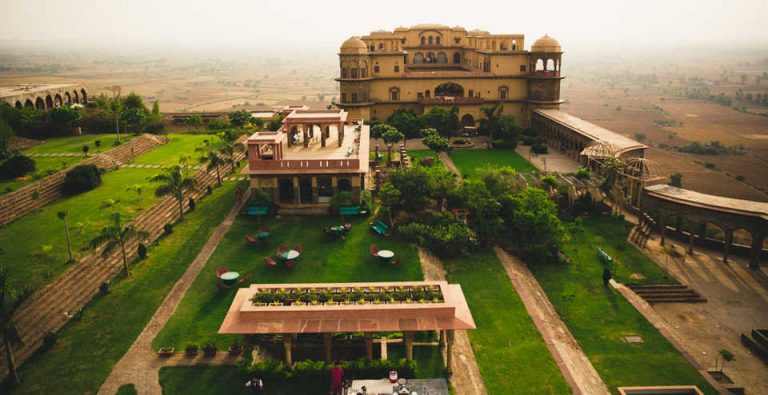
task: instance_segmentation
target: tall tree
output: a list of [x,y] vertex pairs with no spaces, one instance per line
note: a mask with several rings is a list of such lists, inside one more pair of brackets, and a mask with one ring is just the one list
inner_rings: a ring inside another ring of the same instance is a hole
[[489,147],[493,149],[493,138],[494,140],[493,132],[500,117],[503,110],[502,103],[498,102],[492,106],[486,107],[481,107],[481,111],[485,117],[479,121],[480,130],[489,134],[490,138]]
[[385,142],[387,146],[388,154],[388,166],[391,166],[392,156],[392,149],[393,145],[402,140],[403,140],[404,136],[401,132],[391,126],[383,135],[382,133],[382,138]]
[[0,159],[4,159],[9,156],[10,151],[11,143],[14,137],[14,132],[12,128],[8,122],[0,116]]
[[243,152],[245,149],[244,145],[235,141],[222,140],[222,142],[219,148],[219,153],[224,157],[225,161],[231,165],[232,172],[236,172],[236,166],[235,153],[239,152]]
[[217,178],[218,185],[221,185],[222,181],[220,171],[220,166],[226,164],[225,160],[215,151],[210,151],[208,155],[209,160],[206,168],[208,171],[215,170]]
[[68,255],[68,262],[73,262],[74,260],[72,249],[71,245],[70,230],[67,219],[68,212],[64,210],[56,213],[58,218],[63,221],[65,227],[66,239]]
[[8,281],[9,276],[7,269],[4,265],[0,265],[0,329],[2,332],[3,340],[6,351],[6,355],[8,370],[8,384],[12,387],[17,385],[20,381],[16,366],[13,350],[14,347],[23,344],[13,317],[15,313],[23,303],[26,300],[31,296],[32,292],[30,288],[25,288],[18,292],[10,288]]
[[114,120],[115,124],[116,136],[116,140],[119,145],[120,141],[120,127],[119,125],[120,119],[124,110],[123,102],[120,97],[121,87],[116,85],[108,89],[113,93],[112,99],[108,102],[109,110]]
[[125,275],[130,277],[130,272],[128,266],[128,262],[125,244],[133,240],[142,240],[149,237],[149,233],[143,230],[139,230],[132,225],[123,225],[121,216],[119,212],[114,212],[112,215],[112,224],[102,228],[100,234],[90,242],[90,247],[95,248],[104,245],[101,255],[105,258],[118,247],[121,253],[123,262]]
[[184,212],[183,207],[184,197],[184,193],[193,189],[196,185],[198,181],[193,178],[187,177],[182,170],[181,166],[176,165],[166,169],[165,173],[154,176],[149,180],[162,184],[155,191],[155,195],[158,196],[172,195],[177,200],[180,216],[180,220],[184,220]]

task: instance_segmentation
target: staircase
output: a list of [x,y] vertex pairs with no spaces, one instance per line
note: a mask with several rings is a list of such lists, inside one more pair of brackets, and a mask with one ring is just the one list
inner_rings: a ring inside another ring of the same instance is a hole
[[768,329],[753,329],[750,335],[744,334],[741,335],[741,343],[765,363],[768,364]]
[[686,285],[678,284],[657,284],[653,285],[647,284],[626,284],[631,290],[650,304],[661,303],[704,303],[708,301]]

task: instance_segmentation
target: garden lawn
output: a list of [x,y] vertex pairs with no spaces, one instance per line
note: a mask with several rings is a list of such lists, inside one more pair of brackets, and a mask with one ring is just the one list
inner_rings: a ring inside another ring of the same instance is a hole
[[[596,255],[596,247],[602,248],[618,262],[612,268],[618,282],[628,282],[630,274],[637,273],[645,277],[648,283],[671,282],[654,262],[638,251],[625,240],[630,227],[620,220],[606,216],[597,216],[584,221],[584,231],[572,233],[572,239],[565,244],[563,252],[572,260],[570,264],[555,264],[533,267],[532,271],[562,318],[611,391],[617,394],[617,386],[682,385],[696,385],[709,395],[717,393],[676,349],[615,289],[603,286],[601,278],[603,267]],[[627,335],[640,335],[644,342],[640,344],[630,344],[622,338]]]
[[[34,153],[38,154],[45,153],[82,153],[82,149],[83,145],[88,145],[90,149],[88,154],[94,154],[107,151],[113,148],[116,140],[115,134],[86,134],[78,136],[60,137],[47,139],[42,143],[21,151],[26,155]],[[136,135],[128,134],[121,134],[120,139],[122,144],[131,140]],[[94,144],[96,140],[101,140],[101,146],[98,150]]]
[[[73,249],[76,259],[89,254],[88,244],[111,220],[111,212],[115,210],[123,214],[126,222],[138,215],[141,211],[150,207],[156,200],[153,187],[146,179],[152,174],[145,169],[135,169],[126,168],[102,174],[102,184],[93,190],[77,195],[60,199],[11,223],[0,228],[0,247],[4,252],[2,260],[11,273],[10,283],[13,288],[28,285],[37,288],[42,286],[72,265],[67,263],[67,251],[64,222],[57,218],[57,211],[67,211]],[[42,246],[52,246],[51,259],[32,259],[31,255],[40,250]],[[125,189],[132,184],[141,184],[145,185],[141,197],[135,192]],[[111,201],[116,203],[111,207],[105,206]]]
[[570,393],[570,389],[510,281],[503,267],[492,251],[488,250],[446,263],[447,278],[450,283],[457,283],[461,285],[478,329],[467,331],[487,390],[490,395],[523,394],[561,394]]
[[[224,395],[240,395],[248,393],[244,386],[247,378],[242,376],[234,366],[195,366],[191,367],[164,367],[160,369],[159,380],[164,395],[207,395],[211,394]],[[264,382],[264,393],[272,395],[286,395],[327,393],[326,388],[320,389],[316,382],[308,381],[291,380],[279,382],[272,382],[268,380]]]
[[170,141],[166,144],[157,147],[133,160],[131,163],[138,164],[151,164],[168,166],[179,164],[180,160],[185,156],[190,156],[189,165],[200,165],[202,156],[207,154],[207,150],[196,152],[197,148],[203,149],[206,145],[206,140],[212,143],[219,142],[219,137],[213,134],[167,134]]
[[442,163],[438,156],[436,152],[431,150],[410,150],[406,153],[411,157],[412,163],[418,163],[422,159],[428,157],[433,157],[435,165],[439,165],[442,166]]
[[73,320],[58,333],[58,341],[54,348],[44,353],[37,354],[22,366],[21,373],[23,383],[14,394],[95,394],[116,363],[124,354],[137,337],[173,286],[199,252],[204,244],[232,207],[235,183],[225,183],[223,187],[214,189],[213,194],[200,201],[195,211],[187,215],[185,221],[176,225],[172,234],[162,239],[158,246],[150,247],[148,258],[134,266],[130,278],[113,282],[108,295],[96,299],[85,308],[81,321]]
[[[223,293],[218,290],[215,272],[219,266],[225,266],[245,276],[252,275],[251,283],[307,283],[423,280],[416,247],[393,237],[381,237],[374,234],[368,224],[370,218],[360,218],[350,221],[330,216],[318,216],[288,217],[265,222],[271,228],[272,238],[268,245],[252,245],[244,242],[244,235],[257,235],[259,226],[255,219],[243,217],[237,219],[187,293],[170,320],[153,341],[153,348],[173,346],[182,350],[189,344],[201,344],[214,341],[220,348],[225,348],[240,337],[232,335],[218,335],[217,332],[237,290],[235,288]],[[298,243],[304,247],[297,268],[269,267],[264,264],[264,256],[275,256],[277,248],[281,243],[291,247]],[[322,237],[321,228],[338,224],[351,221],[353,229],[344,240],[327,240]],[[380,262],[369,253],[370,244],[375,244],[380,249],[390,249],[403,261],[399,266]]]
[[0,180],[0,195],[19,189],[40,179],[63,169],[74,165],[82,161],[87,158],[81,156],[74,157],[32,157],[35,163],[36,170],[21,178],[8,180]]
[[474,175],[477,168],[490,165],[499,167],[506,166],[511,167],[521,172],[535,172],[536,168],[512,149],[457,149],[450,153],[451,159],[464,177],[468,177]]

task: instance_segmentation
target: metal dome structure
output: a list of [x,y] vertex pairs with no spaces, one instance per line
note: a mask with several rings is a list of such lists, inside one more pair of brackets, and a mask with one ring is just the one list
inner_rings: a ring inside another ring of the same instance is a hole
[[663,177],[659,174],[661,174],[662,167],[655,161],[642,157],[629,157],[631,158],[622,159],[622,164],[620,172],[624,177],[645,182]]
[[599,140],[590,143],[581,151],[580,155],[586,156],[590,160],[596,159],[615,158],[621,150],[621,148],[613,144]]

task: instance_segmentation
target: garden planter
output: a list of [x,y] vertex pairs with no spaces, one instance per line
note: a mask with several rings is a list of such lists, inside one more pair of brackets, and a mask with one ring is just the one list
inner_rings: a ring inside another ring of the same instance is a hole
[[158,351],[158,355],[165,358],[169,357],[173,355],[175,351],[174,347],[168,347],[166,348],[162,348]]

